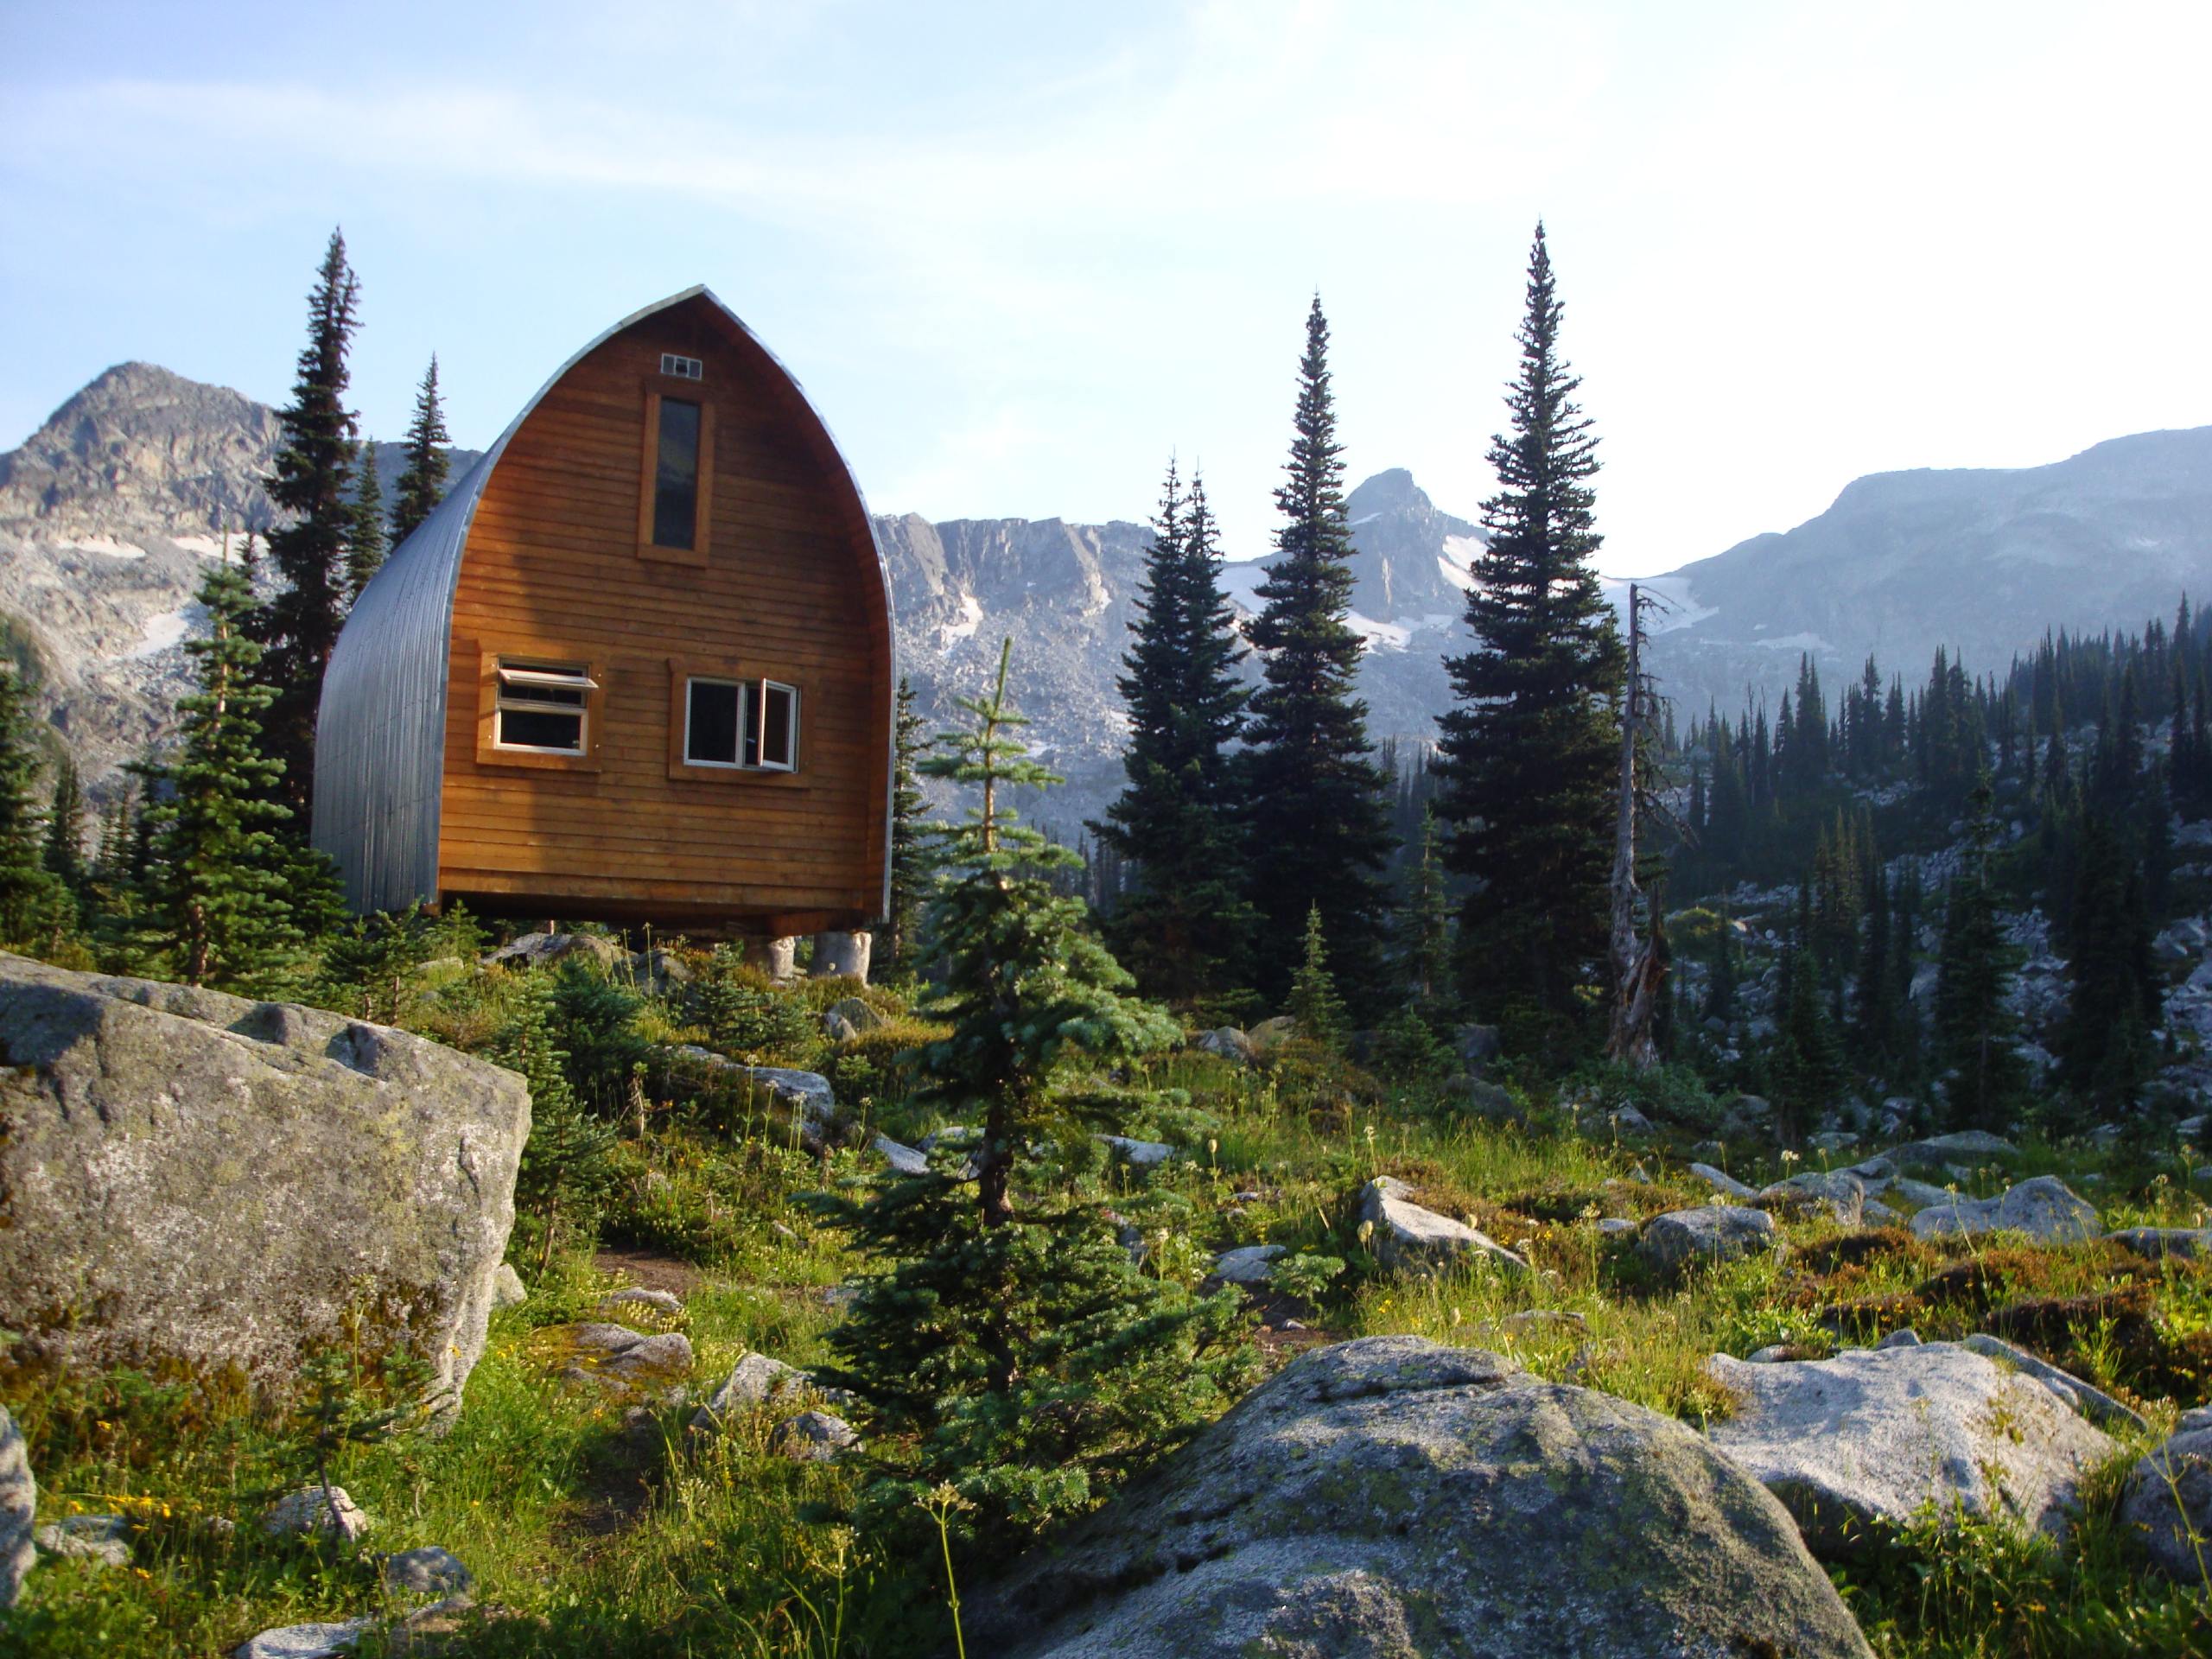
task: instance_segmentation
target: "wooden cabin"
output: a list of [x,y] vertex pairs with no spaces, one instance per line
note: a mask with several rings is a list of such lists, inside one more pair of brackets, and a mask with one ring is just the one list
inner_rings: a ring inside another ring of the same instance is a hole
[[348,904],[357,913],[460,900],[481,914],[640,922],[704,936],[783,935],[870,925],[887,906],[894,675],[889,586],[862,498],[825,427],[791,376],[713,293],[695,287],[620,321],[559,369],[429,518],[395,551],[355,604],[327,673],[318,727],[313,840],[339,864]]

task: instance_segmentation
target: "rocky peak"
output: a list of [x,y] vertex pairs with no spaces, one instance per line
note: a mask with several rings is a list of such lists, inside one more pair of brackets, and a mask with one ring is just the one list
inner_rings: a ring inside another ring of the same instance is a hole
[[195,382],[150,364],[129,362],[110,368],[64,403],[21,448],[0,458],[0,521],[11,521],[28,532],[95,536],[133,531],[170,536],[212,533],[224,527],[266,527],[275,514],[260,481],[270,465],[279,435],[274,411],[232,390]]
[[1357,486],[1347,500],[1346,513],[1356,546],[1354,610],[1375,622],[1408,627],[1441,626],[1458,616],[1468,580],[1466,568],[1484,543],[1479,531],[1470,523],[1439,511],[1407,470],[1399,467],[1377,474]]

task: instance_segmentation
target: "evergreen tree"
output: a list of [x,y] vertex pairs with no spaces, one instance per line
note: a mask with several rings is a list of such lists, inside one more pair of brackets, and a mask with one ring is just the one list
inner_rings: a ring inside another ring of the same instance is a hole
[[1231,798],[1228,747],[1238,734],[1247,693],[1234,676],[1242,656],[1230,607],[1218,588],[1216,528],[1198,480],[1185,502],[1171,461],[1131,631],[1135,637],[1118,680],[1129,719],[1125,788],[1094,829],[1102,844],[1124,861],[1123,880],[1135,884],[1114,909],[1109,938],[1143,990],[1185,1007],[1241,982],[1254,912],[1242,894],[1242,849]]
[[1859,960],[1853,1036],[1867,1065],[1878,1066],[1894,1056],[1897,1023],[1894,982],[1890,970],[1891,957],[1891,911],[1889,886],[1878,861],[1873,865],[1868,884],[1867,918]]
[[1448,1004],[1450,991],[1451,911],[1437,846],[1436,823],[1433,807],[1423,807],[1415,859],[1408,874],[1406,894],[1398,918],[1398,953],[1401,975],[1411,992],[1415,1008],[1433,1021]]
[[297,832],[304,838],[313,792],[314,744],[323,676],[344,620],[346,555],[358,530],[352,481],[356,448],[353,416],[344,408],[349,344],[358,323],[359,284],[346,261],[343,237],[334,231],[309,302],[309,338],[299,358],[292,402],[277,414],[282,440],[267,492],[285,517],[268,537],[281,588],[254,618],[254,639],[264,648],[258,674],[274,695],[263,722],[270,754],[281,766],[276,779]]
[[385,508],[375,460],[375,441],[365,440],[359,447],[353,517],[346,557],[346,590],[348,607],[359,597],[384,562],[388,548]]
[[1953,1128],[2005,1128],[2019,1106],[2027,1082],[2025,1064],[2014,1043],[2015,1021],[2006,1004],[2018,962],[2003,933],[1986,864],[1995,829],[1991,813],[1993,793],[1986,770],[1969,798],[1967,860],[1951,882],[1946,905],[1936,997],[1935,1039]]
[[46,868],[73,893],[81,895],[86,887],[88,874],[84,846],[87,807],[73,756],[65,751],[57,765],[55,779],[48,814],[43,859]]
[[1513,431],[1493,438],[1488,457],[1503,486],[1482,508],[1490,543],[1478,562],[1466,612],[1476,649],[1448,662],[1457,705],[1442,717],[1443,815],[1452,828],[1452,864],[1475,882],[1462,912],[1460,946],[1468,992],[1478,1006],[1494,1010],[1522,1001],[1556,1029],[1578,1020],[1578,989],[1605,953],[1614,821],[1612,784],[1625,653],[1592,561],[1601,541],[1593,526],[1596,440],[1573,396],[1580,383],[1560,353],[1560,306],[1541,224],[1530,257],[1520,374],[1507,398]]
[[0,661],[0,944],[20,946],[42,943],[51,935],[66,907],[63,888],[48,866],[46,830],[36,801],[36,784],[41,765],[27,688],[19,671],[10,664]]
[[1328,967],[1322,918],[1318,905],[1310,908],[1303,937],[1300,964],[1293,978],[1285,1010],[1294,1021],[1297,1034],[1324,1047],[1334,1047],[1343,1037],[1344,1008]]
[[429,516],[444,496],[450,464],[450,435],[445,425],[438,380],[438,363],[434,353],[416,395],[413,416],[405,440],[405,464],[397,486],[391,530],[392,545],[401,543]]
[[[846,1365],[835,1380],[865,1395],[887,1425],[912,1436],[875,1484],[875,1501],[894,1510],[938,1481],[950,1481],[977,1510],[976,1522],[993,1538],[1072,1510],[1210,1416],[1247,1365],[1233,1297],[1198,1298],[1178,1284],[1142,1274],[1121,1247],[1103,1202],[1058,1183],[1048,1129],[1062,1093],[1087,1072],[1165,1046],[1178,1028],[1157,1009],[1128,996],[1131,978],[1085,930],[1081,901],[1056,893],[1048,875],[1077,856],[1014,820],[1002,792],[1058,781],[1027,755],[1006,691],[1010,641],[990,696],[960,700],[974,727],[945,735],[924,771],[981,790],[982,806],[944,835],[928,932],[946,963],[944,986],[927,1010],[952,1030],[924,1052],[936,1100],[982,1116],[982,1141],[912,1178],[887,1178],[872,1202],[829,1197],[822,1206],[877,1262],[831,1344]],[[974,1157],[973,1183],[957,1160]]]
[[1271,1001],[1283,994],[1308,912],[1318,906],[1337,949],[1340,974],[1363,1006],[1374,1003],[1381,993],[1380,946],[1388,901],[1381,873],[1390,853],[1383,776],[1370,756],[1365,705],[1352,695],[1362,640],[1346,622],[1354,582],[1349,563],[1353,549],[1344,506],[1343,469],[1327,359],[1328,327],[1317,296],[1309,315],[1291,452],[1274,500],[1287,521],[1276,534],[1278,553],[1257,593],[1264,606],[1248,633],[1263,654],[1263,684],[1252,697],[1248,730],[1251,902],[1260,916],[1257,988]]
[[885,940],[885,966],[892,976],[912,970],[918,942],[917,936],[926,861],[920,815],[925,801],[915,766],[923,745],[923,722],[910,682],[901,675],[896,696],[889,891]]
[[166,795],[147,812],[154,832],[153,865],[148,873],[151,911],[176,951],[175,971],[187,983],[249,982],[302,938],[291,904],[295,863],[272,829],[290,813],[270,798],[282,774],[283,763],[263,751],[261,718],[276,695],[256,677],[262,649],[245,632],[254,600],[245,569],[226,560],[209,569],[196,596],[207,615],[208,638],[187,643],[200,690],[178,702],[182,727],[178,758],[160,772]]
[[2094,808],[2086,814],[2075,860],[2077,874],[2065,935],[2069,960],[2069,1001],[2057,1041],[2061,1078],[2085,1107],[2105,1117],[2135,1105],[2154,1065],[2150,1035],[2159,1017],[2164,993],[2151,952],[2152,933],[2141,876],[2107,814]]
[[1774,1080],[1778,1132],[1785,1143],[1796,1146],[1840,1096],[1847,1077],[1841,1049],[1823,996],[1818,959],[1801,945],[1793,950],[1786,962],[1783,1012],[1778,1035]]
[[519,976],[508,1002],[508,1013],[490,1047],[493,1059],[523,1076],[529,1087],[532,1118],[515,1180],[516,1207],[537,1247],[537,1269],[542,1273],[560,1245],[588,1246],[595,1236],[599,1207],[613,1185],[613,1171],[609,1157],[616,1138],[613,1127],[590,1115],[578,1098],[568,1075],[569,1055],[557,1046],[553,985],[546,976],[527,970]]
[[1735,1016],[1739,978],[1738,949],[1735,939],[1735,925],[1724,906],[1721,915],[1718,946],[1704,1012],[1706,1017],[1727,1021]]

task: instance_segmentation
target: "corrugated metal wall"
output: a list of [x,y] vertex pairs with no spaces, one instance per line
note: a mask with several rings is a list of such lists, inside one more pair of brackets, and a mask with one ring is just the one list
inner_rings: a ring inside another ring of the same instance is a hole
[[312,840],[340,867],[347,907],[356,913],[405,908],[411,901],[435,899],[452,601],[468,526],[494,461],[489,453],[391,556],[358,599],[326,673],[318,723]]

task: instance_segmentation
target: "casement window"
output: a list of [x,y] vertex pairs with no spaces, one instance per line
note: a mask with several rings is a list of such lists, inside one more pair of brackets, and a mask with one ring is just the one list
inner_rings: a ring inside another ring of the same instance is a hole
[[641,558],[702,566],[708,559],[715,411],[697,388],[704,372],[697,359],[667,354],[663,361],[683,364],[701,372],[648,378],[645,407],[639,523],[639,552]]
[[588,753],[589,695],[598,689],[586,664],[502,657],[496,666],[493,747],[536,754],[582,756]]
[[683,766],[735,771],[796,772],[798,754],[799,692],[794,686],[765,678],[738,680],[687,674],[682,680],[683,733],[680,753]]

